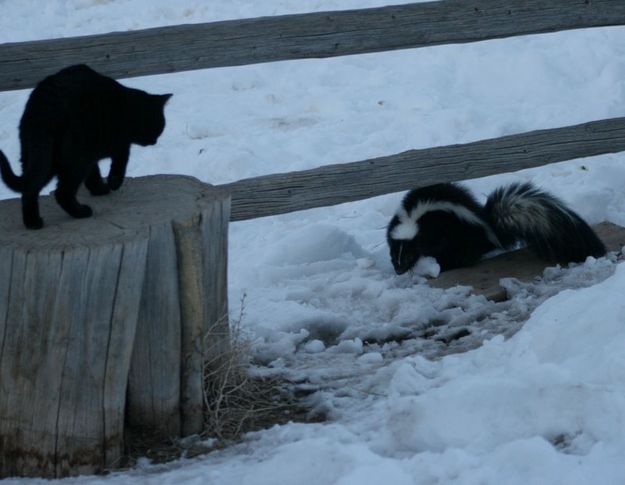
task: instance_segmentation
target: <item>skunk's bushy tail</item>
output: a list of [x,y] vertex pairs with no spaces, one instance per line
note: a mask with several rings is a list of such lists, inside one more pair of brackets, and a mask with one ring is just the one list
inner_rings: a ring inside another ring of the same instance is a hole
[[554,196],[539,189],[528,183],[516,183],[495,190],[487,199],[485,209],[489,222],[503,246],[509,247],[518,242],[523,242],[533,249],[540,258],[563,262],[582,262],[589,256],[600,257],[606,254],[606,247],[586,222],[577,214]]
[[23,188],[23,181],[22,177],[15,175],[11,168],[8,159],[0,149],[0,174],[5,184],[11,189],[17,192],[22,192]]

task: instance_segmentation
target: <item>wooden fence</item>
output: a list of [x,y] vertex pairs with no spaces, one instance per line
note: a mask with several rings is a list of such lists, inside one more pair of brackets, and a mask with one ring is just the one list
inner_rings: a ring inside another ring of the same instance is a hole
[[41,78],[71,64],[84,62],[101,72],[116,78],[297,59],[328,57],[486,40],[521,35],[551,32],[568,29],[621,25],[625,24],[625,3],[621,0],[445,0],[434,2],[356,10],[302,14],[164,27],[136,31],[0,45],[0,90],[30,88]]
[[[165,27],[137,31],[0,45],[0,90],[28,89],[45,76],[71,64],[86,63],[102,73],[118,78],[218,67],[297,59],[318,58],[467,42],[591,27],[625,25],[625,0],[442,0],[435,2],[336,12],[327,12]],[[389,156],[295,172],[269,175],[242,180],[217,187],[219,193],[229,193],[231,198],[230,221],[236,221],[347,202],[441,182],[474,178],[588,156],[625,151],[625,118],[615,118],[566,127],[536,131],[465,144],[408,151]],[[3,413],[13,416],[15,408],[2,408],[12,400],[0,400],[0,477],[8,473],[35,474],[41,450],[26,449],[24,457],[20,454],[29,443],[19,441],[22,448],[8,448],[9,439],[3,435],[8,420]],[[180,244],[178,262],[191,268],[214,268],[216,259],[225,259],[227,228],[217,217],[220,249],[200,256],[199,234],[211,234],[195,226],[204,218],[195,216],[184,223],[195,245]],[[179,276],[179,285],[197,287],[195,293],[216,295],[213,302],[222,311],[226,301],[225,272],[210,269],[202,276],[191,270],[188,276]],[[103,447],[105,459],[96,450],[89,463],[80,462],[79,471],[96,471],[116,460],[119,453],[119,428]],[[161,350],[150,350],[141,369],[152,370],[166,382],[180,378],[181,370],[194,367],[186,364],[173,368],[158,361]],[[64,465],[53,464],[40,474],[54,476],[77,472],[71,468],[73,458],[64,455]],[[188,306],[189,320],[201,319],[206,309],[197,308],[197,298]],[[151,258],[148,243],[147,259],[158,275],[160,258]],[[220,198],[213,213],[225,214],[228,203]],[[10,334],[9,323],[0,319],[0,337]],[[155,348],[163,342],[159,334],[146,337]],[[53,461],[64,452],[56,447],[52,456],[45,459]],[[165,411],[156,409],[153,420],[159,420]],[[173,427],[193,432],[185,423]],[[189,340],[189,352],[194,350],[194,341]],[[7,391],[0,380],[0,391]],[[0,261],[0,270],[8,265]],[[170,399],[169,389],[162,389]],[[0,317],[7,312],[0,308]]]

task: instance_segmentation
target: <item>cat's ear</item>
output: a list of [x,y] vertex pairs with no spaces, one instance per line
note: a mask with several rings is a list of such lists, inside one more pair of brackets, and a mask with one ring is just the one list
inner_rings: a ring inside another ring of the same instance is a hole
[[169,94],[158,95],[159,98],[163,106],[167,103],[167,101],[174,95],[171,93],[167,93]]

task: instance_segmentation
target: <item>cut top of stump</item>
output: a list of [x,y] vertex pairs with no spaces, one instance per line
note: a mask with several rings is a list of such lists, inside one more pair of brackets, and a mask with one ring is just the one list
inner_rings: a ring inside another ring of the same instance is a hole
[[51,250],[55,251],[80,247],[90,247],[113,244],[117,242],[133,240],[144,236],[151,226],[174,222],[182,222],[199,217],[203,209],[216,200],[228,197],[224,190],[204,183],[192,177],[177,175],[155,175],[138,178],[127,178],[119,190],[103,196],[94,197],[82,190],[78,195],[79,202],[91,206],[94,212],[92,218],[74,219],[59,206],[52,195],[39,197],[41,215],[44,220],[44,228],[34,231],[25,228],[22,221],[21,202],[19,198],[0,201],[0,247],[39,251]]

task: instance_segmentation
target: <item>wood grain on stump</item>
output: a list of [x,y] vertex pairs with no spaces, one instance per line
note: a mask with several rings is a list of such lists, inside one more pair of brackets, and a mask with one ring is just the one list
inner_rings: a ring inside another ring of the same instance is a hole
[[77,220],[69,217],[51,197],[41,197],[41,211],[46,225],[41,231],[26,230],[22,224],[19,199],[0,201],[0,477],[16,475],[55,477],[100,471],[115,466],[122,456],[125,425],[173,437],[199,432],[202,425],[202,379],[203,343],[206,332],[218,322],[216,337],[228,342],[227,301],[226,295],[227,231],[230,203],[227,193],[187,176],[153,176],[127,180],[119,191],[97,199],[81,193],[78,199],[94,208],[93,218]]

